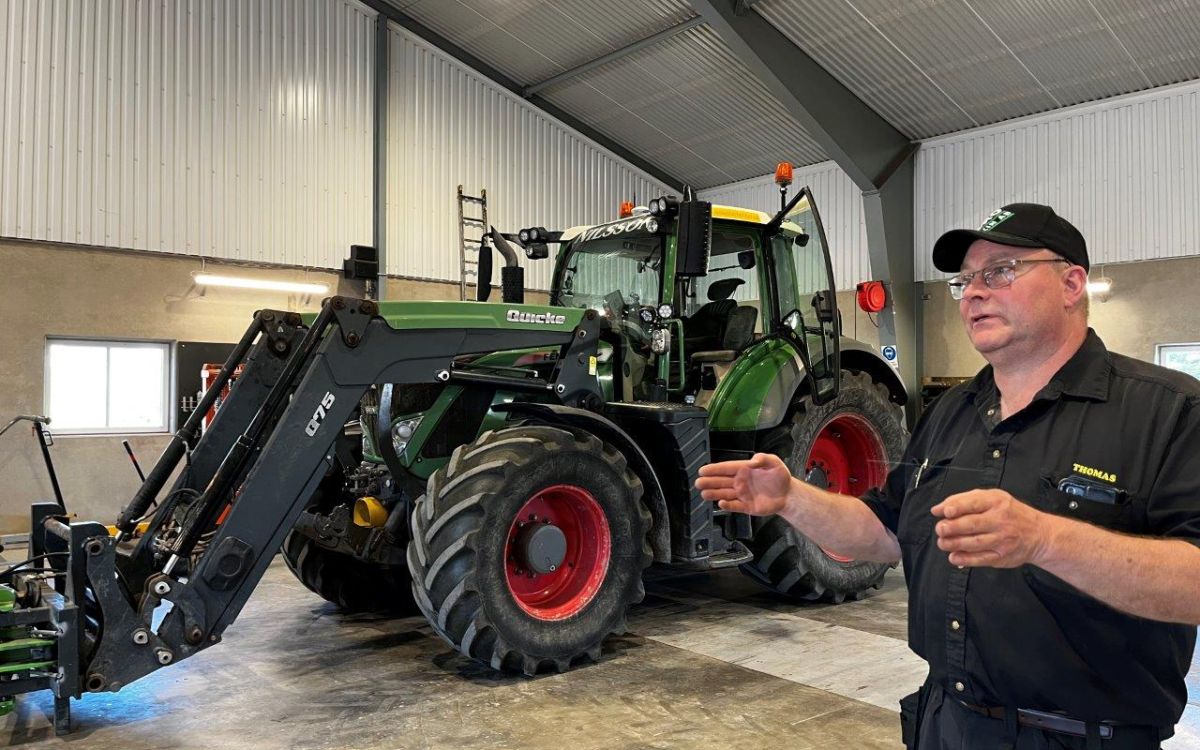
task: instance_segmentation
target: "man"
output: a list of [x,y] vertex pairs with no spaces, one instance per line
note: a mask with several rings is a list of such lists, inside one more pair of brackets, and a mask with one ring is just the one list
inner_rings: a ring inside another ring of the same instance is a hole
[[778,458],[767,454],[703,467],[696,487],[726,510],[761,515],[779,514],[821,546],[860,559],[903,563],[909,590],[909,646],[930,663],[930,676],[919,694],[901,702],[905,739],[910,748],[1155,748],[1171,734],[1187,700],[1184,678],[1192,657],[1200,608],[1200,381],[1108,351],[1087,322],[1087,249],[1081,233],[1047,206],[1013,203],[992,214],[979,230],[952,230],[938,239],[932,255],[939,270],[959,274],[948,281],[970,341],[989,363],[973,380],[948,392],[920,418],[901,464],[890,472],[884,487],[859,498],[836,495],[798,481]]

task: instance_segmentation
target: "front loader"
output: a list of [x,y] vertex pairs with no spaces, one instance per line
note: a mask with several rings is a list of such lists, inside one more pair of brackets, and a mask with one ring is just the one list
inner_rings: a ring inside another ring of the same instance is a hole
[[[642,572],[654,562],[698,571],[737,566],[780,593],[800,599],[840,601],[878,585],[887,567],[822,550],[782,521],[720,512],[693,488],[700,467],[711,461],[774,451],[807,480],[852,495],[879,485],[904,446],[900,412],[906,394],[894,371],[868,348],[841,336],[829,256],[815,206],[805,188],[775,217],[694,200],[655,199],[649,210],[593,227],[489,237],[506,259],[504,302],[387,302],[330,297],[316,315],[260,310],[206,394],[117,519],[115,535],[97,523],[70,522],[59,503],[34,504],[29,562],[0,574],[0,649],[24,660],[0,662],[0,698],[38,689],[55,691],[57,729],[69,728],[69,699],[116,689],[218,642],[244,606],[277,551],[304,585],[343,609],[422,613],[436,632],[461,653],[497,668],[531,674],[598,657],[605,637],[623,631],[628,608],[643,598]],[[523,304],[515,252],[546,258],[546,243],[559,243],[550,306]],[[239,367],[240,375],[203,435],[200,420]]]

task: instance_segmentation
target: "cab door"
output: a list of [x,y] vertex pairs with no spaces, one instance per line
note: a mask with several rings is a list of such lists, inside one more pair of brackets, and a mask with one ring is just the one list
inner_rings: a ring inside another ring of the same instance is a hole
[[809,188],[805,187],[798,192],[789,203],[767,226],[767,242],[772,285],[774,330],[794,345],[804,363],[814,402],[823,404],[836,396],[840,385],[839,318],[831,261],[821,220]]

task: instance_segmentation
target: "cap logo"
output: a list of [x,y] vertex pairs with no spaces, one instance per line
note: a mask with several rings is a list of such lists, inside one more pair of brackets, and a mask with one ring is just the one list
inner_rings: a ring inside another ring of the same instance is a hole
[[995,227],[1014,216],[1014,212],[1009,211],[1002,209],[998,209],[990,215],[988,219],[984,222],[979,231],[987,232],[992,231]]

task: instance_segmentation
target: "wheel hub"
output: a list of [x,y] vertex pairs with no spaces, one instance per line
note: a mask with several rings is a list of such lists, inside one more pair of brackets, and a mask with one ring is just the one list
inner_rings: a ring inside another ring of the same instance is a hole
[[607,577],[611,554],[611,531],[603,507],[589,491],[576,485],[561,484],[548,487],[537,492],[519,509],[510,526],[504,554],[505,578],[514,600],[523,611],[538,620],[555,621],[568,618],[580,612],[593,600]]
[[532,522],[525,525],[518,535],[516,549],[518,561],[523,563],[534,575],[553,573],[560,568],[566,556],[567,550],[566,536],[560,528],[549,522]]
[[805,477],[806,482],[823,489],[829,489],[829,479],[828,474],[824,466],[818,462],[814,462]]

